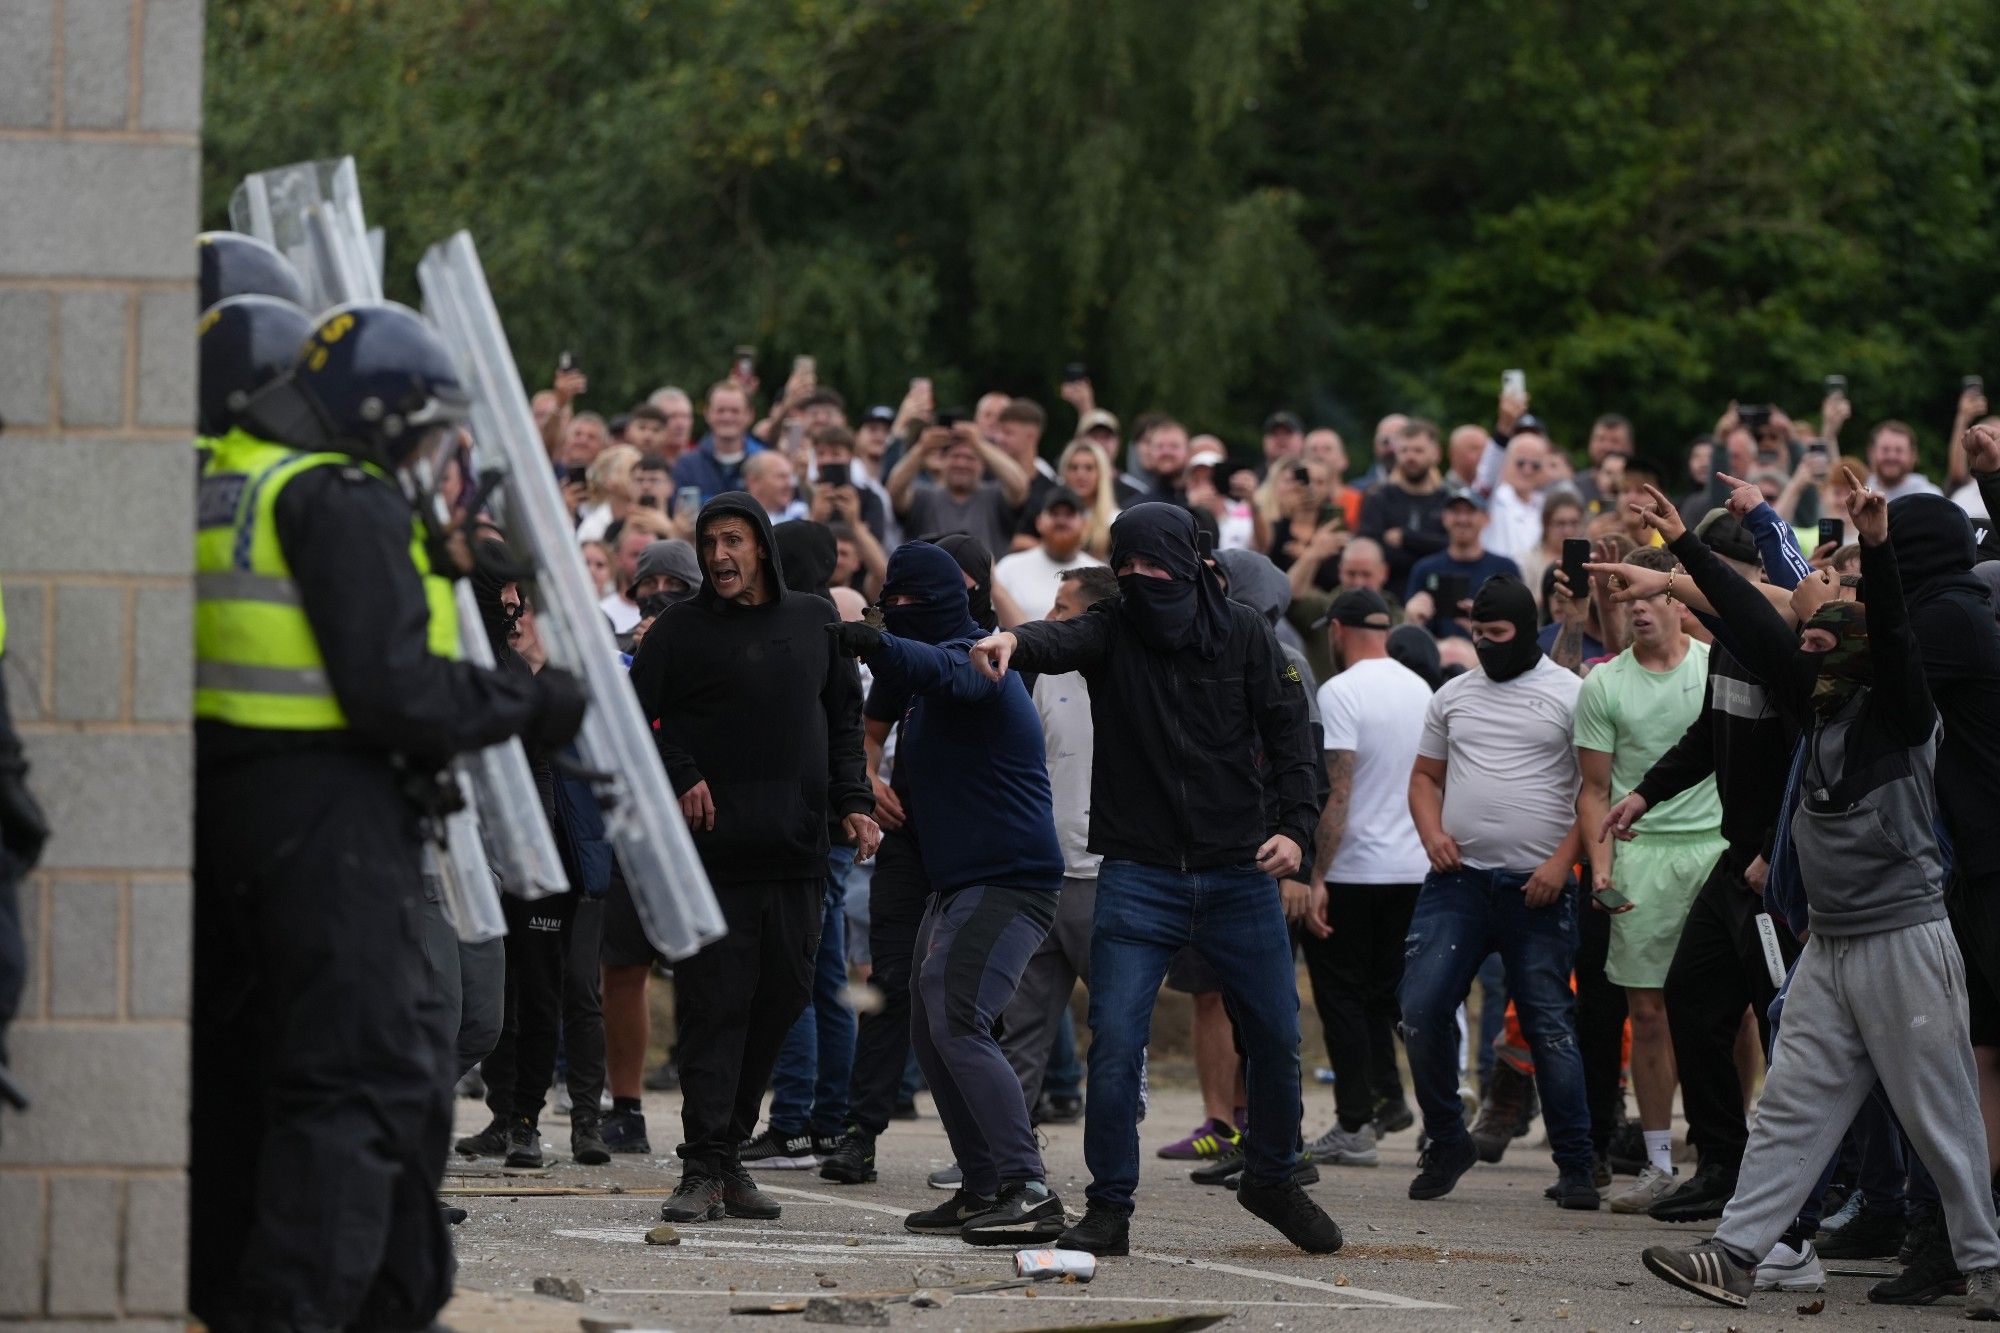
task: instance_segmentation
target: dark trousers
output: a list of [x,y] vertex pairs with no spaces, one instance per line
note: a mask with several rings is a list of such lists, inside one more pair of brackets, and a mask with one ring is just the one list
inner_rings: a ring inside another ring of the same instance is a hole
[[1624,989],[1610,982],[1604,973],[1610,938],[1610,915],[1585,902],[1580,905],[1574,975],[1577,1044],[1582,1062],[1592,1148],[1599,1158],[1605,1155],[1612,1136],[1624,1114],[1623,1072],[1623,1034],[1628,1011]]
[[18,1011],[20,996],[25,986],[26,968],[25,941],[18,904],[18,860],[0,846],[0,1064],[6,1063],[6,1030]]
[[[1748,1140],[1742,1088],[1733,1053],[1746,1004],[1755,1010],[1764,1047],[1770,1049],[1768,1008],[1777,991],[1770,979],[1755,920],[1763,901],[1740,877],[1727,854],[1719,859],[1691,905],[1664,985],[1689,1141],[1698,1150],[1701,1162],[1736,1170]],[[1798,946],[1782,923],[1776,932],[1787,967],[1798,955]]]
[[985,1198],[996,1195],[1003,1184],[1044,1179],[1045,1172],[1019,1079],[993,1034],[994,1025],[1014,995],[1023,972],[1054,921],[1055,894],[1027,889],[975,886],[932,898],[920,928],[919,953],[912,1002],[912,1039],[968,1191]]
[[1301,947],[1311,980],[1314,1004],[1323,1026],[1329,1060],[1335,1075],[1334,1090],[1337,1113],[1343,1127],[1354,1131],[1373,1120],[1376,1103],[1388,1096],[1403,1100],[1390,1033],[1399,1016],[1396,992],[1403,976],[1403,948],[1421,885],[1328,885],[1327,916],[1334,933],[1324,940],[1302,933]]
[[201,773],[197,790],[189,1258],[191,1308],[215,1331],[300,1327],[412,1329],[427,1327],[450,1295],[454,1261],[436,1201],[450,1131],[453,1038],[422,950],[422,898],[415,822],[386,762],[365,755],[318,752],[268,757]]
[[910,984],[915,944],[930,887],[914,841],[899,829],[887,832],[878,851],[869,896],[870,985],[883,997],[880,1009],[859,1018],[850,1088],[850,1112],[856,1126],[876,1136],[886,1129],[899,1096],[911,1055],[910,1018]]
[[780,1047],[809,998],[821,924],[824,876],[803,880],[725,883],[713,886],[727,926],[727,935],[674,965],[674,991],[680,1041],[683,1141],[677,1149],[688,1170],[717,1174],[737,1164],[739,1145],[753,1133]]
[[501,900],[508,924],[501,1036],[484,1062],[488,1104],[495,1116],[511,1123],[523,1119],[536,1125],[555,1071],[559,1029],[567,1060],[566,1083],[572,1099],[572,1126],[597,1123],[606,1073],[599,959],[604,903],[573,890],[530,902],[507,895]]

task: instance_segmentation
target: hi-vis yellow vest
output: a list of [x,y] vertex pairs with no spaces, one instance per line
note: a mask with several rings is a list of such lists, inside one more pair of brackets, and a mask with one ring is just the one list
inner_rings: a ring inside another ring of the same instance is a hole
[[[308,469],[324,466],[361,467],[379,477],[381,471],[343,454],[302,452],[236,431],[204,443],[196,535],[196,716],[249,728],[296,731],[344,730],[348,724],[327,680],[318,644],[281,549],[274,518],[276,503],[286,484]],[[431,654],[454,659],[459,655],[459,626],[451,582],[431,574],[420,523],[414,522],[409,555],[423,580],[429,613],[427,640]]]

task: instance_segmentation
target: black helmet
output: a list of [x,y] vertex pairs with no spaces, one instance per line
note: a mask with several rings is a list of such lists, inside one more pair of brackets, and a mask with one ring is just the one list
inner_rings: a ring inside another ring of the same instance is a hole
[[199,389],[197,435],[212,438],[221,436],[236,426],[238,417],[252,395],[290,369],[313,330],[313,319],[295,303],[270,296],[247,294],[227,298],[204,312],[198,324]]
[[224,231],[201,233],[197,238],[199,265],[200,309],[206,310],[227,297],[249,294],[270,295],[303,307],[307,300],[301,279],[291,262],[267,243],[246,234]]
[[399,303],[341,306],[319,319],[287,375],[256,396],[245,415],[260,436],[307,449],[340,451],[394,470],[412,459],[435,428],[456,424],[467,416],[469,396],[450,352],[420,315]]

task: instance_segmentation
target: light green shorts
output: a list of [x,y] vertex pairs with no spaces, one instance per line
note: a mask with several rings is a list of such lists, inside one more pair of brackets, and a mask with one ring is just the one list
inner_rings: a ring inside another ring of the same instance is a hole
[[1691,903],[1728,844],[1716,833],[1649,835],[1641,833],[1631,841],[1615,843],[1612,885],[1634,904],[1632,910],[1612,915],[1606,976],[1612,983],[1629,988],[1663,988]]

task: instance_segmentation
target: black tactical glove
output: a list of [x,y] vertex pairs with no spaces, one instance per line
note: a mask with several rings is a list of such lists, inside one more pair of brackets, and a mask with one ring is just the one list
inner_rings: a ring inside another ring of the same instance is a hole
[[835,623],[828,623],[824,628],[834,637],[839,655],[851,657],[867,657],[881,647],[884,635],[882,631],[862,621],[843,621]]
[[549,751],[559,750],[573,739],[581,727],[588,700],[581,683],[576,676],[555,667],[544,667],[536,676],[539,699],[536,712],[522,738],[535,748]]

